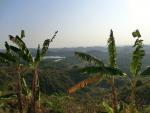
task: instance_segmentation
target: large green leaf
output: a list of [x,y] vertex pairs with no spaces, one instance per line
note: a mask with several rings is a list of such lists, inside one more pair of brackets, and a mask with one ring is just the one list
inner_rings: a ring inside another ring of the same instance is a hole
[[76,56],[82,59],[83,60],[87,61],[88,62],[98,66],[104,66],[104,63],[100,60],[92,56],[82,52],[75,52],[75,56]]
[[121,71],[121,70],[117,68],[107,67],[103,67],[89,66],[90,67],[86,67],[82,69],[81,70],[81,71],[89,74],[100,73],[100,75],[105,76],[122,76],[127,75]]
[[23,56],[27,58],[28,62],[32,63],[33,61],[33,60],[32,56],[30,52],[26,46],[26,45],[23,41],[19,36],[14,37],[10,35],[9,36],[11,41],[12,41],[18,46],[21,51],[22,52],[23,52],[25,56]]
[[8,42],[5,42],[6,54],[10,54],[8,55],[15,57],[13,58],[17,59],[17,56],[14,54],[13,53],[10,47],[11,45],[8,44]]
[[49,45],[52,41],[53,43],[54,38],[55,40],[56,34],[59,32],[57,31],[56,31],[51,39],[46,39],[43,44],[43,46],[41,52],[41,57],[44,57],[46,54],[49,47]]
[[132,60],[130,68],[132,75],[134,76],[138,75],[141,69],[142,64],[142,60],[145,55],[145,52],[143,48],[143,40],[140,40],[139,37],[141,37],[139,32],[137,29],[134,33],[133,31],[133,36],[136,37],[138,37],[137,40],[136,39],[134,46],[132,47],[136,49],[133,51]]
[[132,33],[133,37],[137,37],[140,38],[141,36],[141,35],[138,29]]
[[99,73],[100,69],[99,67],[93,66],[88,66],[90,67],[85,67],[80,70],[81,72],[91,74],[95,73]]
[[46,39],[43,44],[43,47],[41,52],[41,56],[45,56],[48,49],[50,43],[50,39]]
[[[10,49],[17,55],[18,55],[18,57],[22,58],[23,60],[29,62],[29,63],[32,62],[32,58],[31,60],[30,56],[26,55],[23,51],[18,48],[14,46],[11,46],[10,44]],[[16,57],[17,57],[17,56],[16,56]]]
[[109,65],[112,67],[116,67],[117,66],[116,61],[116,57],[117,55],[116,51],[115,40],[113,35],[113,31],[111,29],[110,36],[107,43],[108,43],[108,47],[109,59]]
[[10,53],[10,47],[8,43],[6,42],[5,41],[5,46],[7,54],[8,53]]
[[41,59],[40,52],[40,45],[38,45],[38,46],[35,59],[34,60],[35,64],[37,64],[40,60]]
[[0,58],[7,61],[16,62],[16,58],[14,58],[11,54],[5,53],[0,52]]
[[139,45],[143,45],[143,40],[141,40],[138,38],[135,42],[133,46],[134,47],[138,46]]
[[22,50],[24,50],[26,47],[25,43],[23,42],[21,38],[17,35],[18,36],[14,37],[11,35],[9,35],[9,39],[13,42]]
[[8,60],[4,59],[0,57],[0,63],[5,64],[5,63],[9,63]]
[[23,53],[20,49],[14,46],[11,46],[10,44],[10,48],[13,52],[19,54],[17,55],[21,55],[21,51]]

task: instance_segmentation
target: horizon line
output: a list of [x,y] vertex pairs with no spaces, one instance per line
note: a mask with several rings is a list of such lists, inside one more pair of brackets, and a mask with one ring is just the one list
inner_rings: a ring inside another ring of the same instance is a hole
[[[63,49],[76,48],[87,48],[98,47],[102,47],[107,48],[107,46],[102,46],[94,45],[96,46],[92,45],[94,46],[82,46],[68,47],[50,47],[47,49]],[[115,46],[118,47],[130,47],[134,45],[117,45],[119,46]],[[36,49],[38,48],[29,47],[29,49]],[[150,44],[144,44],[144,46],[150,46]],[[4,50],[6,48],[0,48],[0,50]]]

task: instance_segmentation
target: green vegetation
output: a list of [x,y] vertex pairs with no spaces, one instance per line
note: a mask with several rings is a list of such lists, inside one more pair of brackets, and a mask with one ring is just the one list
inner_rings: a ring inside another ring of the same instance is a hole
[[[102,51],[97,52],[93,51],[89,51],[88,53],[82,52],[75,52],[75,56],[79,57],[82,60],[86,61],[85,63],[70,55],[75,51],[71,49],[63,53],[67,58],[59,60],[51,59],[44,59],[44,56],[48,55],[52,55],[57,54],[48,50],[49,44],[54,40],[57,33],[56,31],[54,35],[51,39],[46,39],[43,44],[42,48],[41,50],[39,44],[36,51],[28,48],[23,40],[25,36],[25,32],[22,30],[20,36],[9,36],[10,40],[15,44],[11,45],[6,42],[5,43],[6,50],[1,52],[0,53],[0,113],[45,113],[149,113],[150,101],[149,67],[142,72],[143,68],[142,64],[146,65],[144,59],[145,51],[139,30],[132,33],[133,37],[137,38],[133,47],[132,51],[126,51],[129,55],[126,57],[131,57],[132,54],[132,59],[128,58],[128,61],[124,62],[125,59],[123,51],[118,51],[118,47],[116,47],[114,37],[112,29],[108,40],[108,52],[106,52],[107,49],[103,48],[102,47]],[[131,73],[127,67],[130,65],[125,65],[125,63],[128,63],[131,62],[130,69]],[[97,57],[93,57],[94,54]],[[82,88],[84,90],[78,90]]]
[[102,61],[92,56],[85,54],[86,53],[75,52],[76,56],[80,57],[80,58],[89,62],[90,63],[92,63],[97,66],[89,66],[82,69],[83,72],[87,72],[88,74],[95,73],[97,77],[91,78],[87,80],[85,80],[81,82],[75,86],[70,89],[69,92],[70,93],[71,93],[77,89],[78,88],[85,86],[89,83],[96,82],[94,81],[98,80],[102,78],[103,79],[107,79],[110,84],[111,84],[112,90],[112,100],[113,112],[116,113],[117,113],[117,99],[116,95],[115,86],[114,81],[115,83],[115,77],[120,76],[124,76],[125,74],[120,70],[116,68],[117,64],[116,63],[116,52],[115,41],[113,36],[113,32],[111,29],[110,38],[108,40],[108,44],[109,60],[109,66],[105,65],[104,64]]

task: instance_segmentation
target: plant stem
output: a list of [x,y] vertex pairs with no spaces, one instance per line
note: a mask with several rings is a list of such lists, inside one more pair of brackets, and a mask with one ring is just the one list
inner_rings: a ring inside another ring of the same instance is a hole
[[37,97],[37,95],[40,96],[38,95],[39,85],[39,80],[38,69],[38,65],[36,65],[34,71],[33,79],[32,84],[32,94],[31,107],[32,113],[37,113],[37,109],[41,108],[40,107],[40,103],[37,101],[39,101],[39,97]]
[[112,106],[114,113],[117,113],[117,98],[115,84],[115,77],[113,75],[111,84],[112,86]]
[[20,70],[20,66],[19,64],[17,71],[18,77],[17,90],[18,101],[18,105],[19,113],[23,113],[23,107],[22,96],[22,92],[21,81]]
[[131,82],[131,100],[133,105],[135,105],[135,97],[136,85],[136,78],[134,77]]

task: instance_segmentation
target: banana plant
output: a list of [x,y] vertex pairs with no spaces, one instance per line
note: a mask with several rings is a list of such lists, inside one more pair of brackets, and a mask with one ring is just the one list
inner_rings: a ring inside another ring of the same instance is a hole
[[[10,45],[6,42],[5,43],[6,52],[4,53],[0,52],[0,59],[1,63],[10,63],[10,64],[12,63],[16,69],[15,68],[18,77],[17,82],[16,94],[13,95],[17,95],[18,103],[18,108],[20,113],[23,113],[23,103],[22,99],[23,100],[22,96],[23,94],[28,95],[28,93],[29,95],[28,90],[24,77],[22,76],[21,75],[22,66],[20,65],[22,65],[20,61],[21,59],[22,54],[23,56],[23,52],[21,52],[21,50],[14,46]],[[21,32],[21,36],[19,37],[20,36],[16,36],[21,39],[25,37],[23,29]],[[3,96],[3,97],[7,97],[8,96]],[[10,95],[11,98],[11,95],[9,94],[7,95]],[[10,37],[12,37],[11,35]]]
[[137,38],[133,46],[134,50],[132,54],[132,61],[130,66],[130,70],[132,74],[131,83],[131,100],[133,105],[135,105],[135,100],[136,86],[137,78],[141,75],[140,73],[142,64],[142,60],[145,55],[145,52],[143,48],[143,40],[141,39],[141,35],[139,31],[140,30],[137,30],[132,33],[133,37]]
[[[117,54],[116,51],[115,40],[113,35],[113,31],[111,29],[110,38],[108,40],[108,46],[109,60],[109,66],[113,68],[116,68],[117,67],[116,58]],[[114,111],[114,113],[117,113],[117,106],[118,102],[117,104],[117,98],[115,84],[115,76],[112,76],[110,81],[112,88],[112,107]]]
[[36,113],[38,108],[39,110],[40,108],[40,97],[39,80],[38,67],[39,63],[46,54],[48,50],[50,43],[55,39],[56,35],[59,32],[57,31],[56,31],[51,39],[49,38],[44,41],[42,49],[40,49],[40,45],[38,45],[37,52],[35,57],[32,57],[32,56],[29,50],[23,40],[18,36],[14,37],[10,35],[10,40],[15,43],[18,47],[19,48],[10,48],[20,55],[22,59],[26,61],[30,67],[30,68],[34,70],[34,72],[32,80],[32,94],[31,101],[30,105],[31,105],[28,111],[34,113]]
[[93,74],[94,75],[89,78],[80,82],[74,86],[69,89],[68,88],[68,93],[73,93],[78,89],[80,89],[88,85],[89,84],[93,83],[102,79],[109,79],[107,80],[111,81],[112,91],[112,105],[114,113],[116,113],[117,109],[117,102],[115,88],[114,82],[116,77],[125,76],[126,74],[121,71],[121,70],[117,68],[116,59],[116,51],[115,40],[113,36],[113,31],[111,30],[109,39],[108,40],[108,44],[109,60],[109,65],[104,64],[103,61],[97,58],[92,56],[85,53],[79,52],[75,52],[75,56],[79,57],[81,59],[86,61],[91,64],[93,65],[91,66],[86,67],[80,70],[83,72],[85,72],[89,74]]
[[43,44],[42,49],[40,49],[40,45],[38,45],[36,56],[34,59],[34,61],[32,65],[34,70],[34,73],[32,81],[32,97],[31,104],[32,110],[31,108],[32,112],[32,113],[36,113],[38,108],[39,110],[40,108],[40,95],[39,78],[38,67],[40,62],[46,54],[48,50],[50,43],[53,42],[54,38],[55,40],[56,34],[59,32],[57,31],[56,31],[51,39],[50,38],[45,40]]

